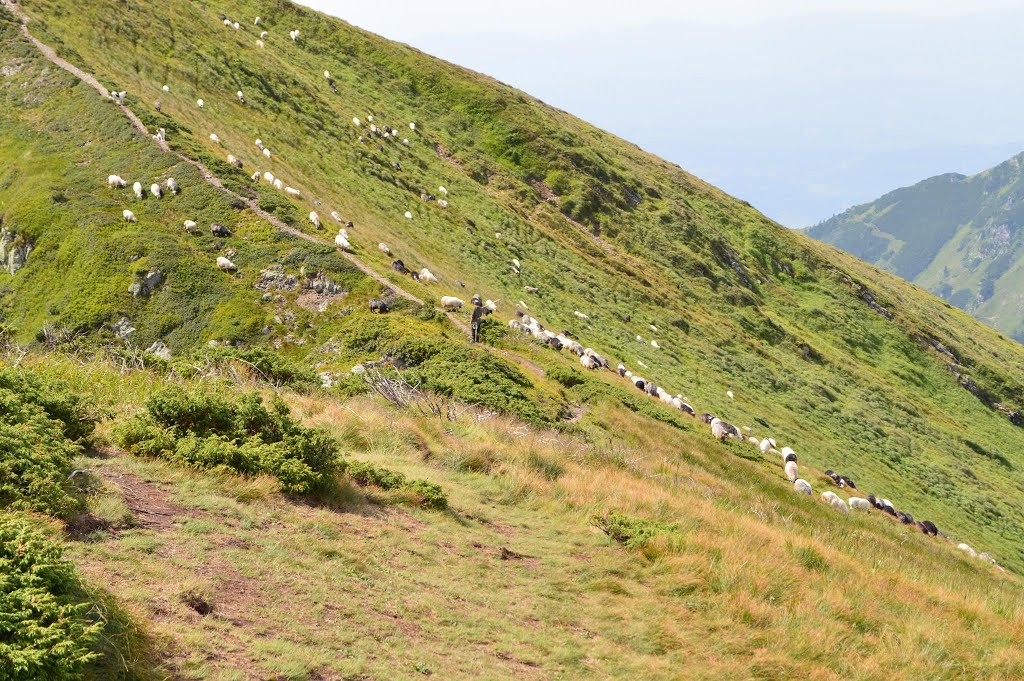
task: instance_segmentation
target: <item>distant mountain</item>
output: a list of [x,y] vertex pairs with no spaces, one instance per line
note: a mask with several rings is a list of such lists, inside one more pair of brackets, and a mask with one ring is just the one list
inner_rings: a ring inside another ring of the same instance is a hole
[[809,229],[809,234],[896,274],[923,287],[1024,343],[1024,168],[1024,152],[991,169],[970,177],[952,173],[936,176],[909,187],[897,189],[872,202],[856,206]]

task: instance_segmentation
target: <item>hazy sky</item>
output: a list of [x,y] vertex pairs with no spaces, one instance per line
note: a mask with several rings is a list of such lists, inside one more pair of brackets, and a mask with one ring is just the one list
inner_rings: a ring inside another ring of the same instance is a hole
[[338,0],[303,0],[314,7],[379,34],[493,76],[643,146],[748,201],[782,223],[801,228],[889,190],[943,172],[974,173],[1024,150],[1024,87],[1019,75],[1024,49],[1018,33],[1024,24],[1024,0],[718,0],[714,2],[535,0],[502,3],[450,0],[343,3]]

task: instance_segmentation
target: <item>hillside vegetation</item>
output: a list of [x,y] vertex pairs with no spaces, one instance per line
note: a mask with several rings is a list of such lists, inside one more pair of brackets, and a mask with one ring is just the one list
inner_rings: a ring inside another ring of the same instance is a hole
[[[31,508],[5,496],[8,513],[57,532],[39,513],[64,522],[68,554],[100,602],[112,598],[130,613],[81,673],[112,678],[87,666],[119,660],[124,678],[540,678],[563,677],[724,678],[876,678],[897,668],[908,678],[1016,677],[1022,675],[1019,571],[1024,568],[1022,347],[910,284],[781,226],[680,169],[506,86],[289,3],[73,3],[29,0],[18,4],[33,35],[125,98],[152,133],[163,127],[173,154],[133,128],[119,106],[47,60],[21,35],[13,14],[0,10],[0,214],[20,264],[0,274],[1,336],[14,372],[63,382],[99,426],[90,450],[54,452],[41,484],[67,495],[66,509]],[[846,517],[792,491],[774,455],[737,441],[718,445],[701,422],[506,326],[520,299],[531,314],[705,410],[798,450],[802,475],[822,492],[828,467],[943,530],[950,543],[876,513]],[[499,303],[475,346],[466,339],[467,308],[449,317],[434,308],[440,296],[476,293]],[[130,187],[171,178],[181,193],[137,200]],[[436,285],[400,274],[389,266],[394,257],[438,275]],[[346,223],[356,260],[335,249],[333,211]],[[387,294],[382,277],[397,291],[388,314],[370,313],[367,300]],[[293,197],[249,175],[268,170],[302,194]],[[993,555],[1002,569],[957,552],[960,540]],[[374,136],[369,117],[398,136]],[[216,258],[231,258],[238,272],[219,271]],[[278,221],[265,220],[244,202],[251,199]],[[129,188],[108,188],[111,173],[127,179]],[[199,161],[228,191],[206,182]]]
[[1021,169],[1022,154],[970,178],[959,174],[941,175],[889,193],[873,202],[857,206],[810,229],[810,234],[921,286],[998,329],[1024,343],[1024,303],[1019,295],[1024,281],[1024,242],[1021,237],[1024,215],[1024,174]]

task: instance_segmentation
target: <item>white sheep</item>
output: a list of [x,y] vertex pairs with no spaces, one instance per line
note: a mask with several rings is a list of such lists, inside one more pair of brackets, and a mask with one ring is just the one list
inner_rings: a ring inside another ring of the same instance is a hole
[[382,243],[378,243],[378,249],[386,255],[390,256],[391,255],[391,251],[387,245],[385,243],[381,242]]
[[262,179],[262,175],[259,171],[255,171],[251,177],[251,178],[254,182],[258,182]]
[[201,99],[197,99],[197,106],[202,109],[205,105],[204,99],[200,98]]
[[264,147],[262,151],[263,155],[267,158],[271,158],[271,152],[268,148]]
[[254,21],[254,25],[259,25],[261,20],[262,19],[258,16],[257,16]]
[[274,185],[275,189],[282,190],[284,186],[283,181],[279,178],[275,178],[273,185]]
[[[483,306],[492,312],[492,313],[497,311],[497,303],[487,298]],[[551,332],[546,332],[546,335],[550,338],[555,337],[555,334]]]
[[220,139],[218,135],[214,133],[209,134],[209,138],[212,142],[216,144],[220,144]]
[[794,483],[794,489],[799,492],[807,495],[811,495],[813,494],[811,485],[805,480],[801,479],[797,479]]
[[133,185],[133,191],[137,199],[143,199],[143,187],[141,182],[136,181]]
[[227,157],[227,161],[228,163],[233,165],[235,164],[237,159],[234,155],[228,153]]
[[269,184],[273,185],[275,178],[273,174],[268,171],[263,174],[263,179],[265,179],[268,183]]
[[161,142],[166,142],[166,128],[158,128],[156,135],[155,134],[153,138]]
[[428,268],[423,268],[419,273],[420,280],[423,281],[433,283],[437,283],[438,279],[432,274]]
[[162,91],[167,92],[171,91],[168,85],[163,85],[162,87]]
[[153,196],[158,199],[162,198],[162,191],[159,184],[153,183],[150,188],[150,191]]
[[857,497],[849,497],[848,503],[851,510],[871,511],[872,507],[871,503],[866,499]]
[[586,314],[579,311],[574,311],[574,315],[580,319],[583,320],[589,320],[589,316]]
[[795,456],[794,450],[790,447],[787,446],[782,448],[780,453],[782,458],[784,460],[791,455]]
[[[368,121],[372,123],[374,120],[374,119],[373,115],[368,115],[367,118]],[[372,126],[374,130],[376,130],[376,126]]]
[[111,175],[107,177],[108,186],[114,188],[123,188],[127,186],[126,180],[117,175]]
[[438,199],[438,204],[441,208],[446,209],[450,206],[449,205],[448,201],[444,199],[440,199],[439,201]]
[[337,222],[342,222],[341,218],[338,212],[336,211],[332,211],[330,215],[332,219],[333,219]]
[[198,231],[198,225],[195,221],[191,220],[184,220],[184,227],[187,232],[192,233]]
[[329,80],[331,79],[331,75],[329,71],[327,70],[326,70],[322,73],[324,73],[324,77]]
[[976,551],[966,543],[961,543],[956,547],[960,550],[964,552],[968,555],[973,558],[977,557]]
[[440,186],[439,185],[438,190],[439,193],[447,196],[448,195],[448,191],[445,186]]
[[230,272],[237,271],[237,267],[232,261],[225,257],[219,256],[216,261],[217,267],[223,271]]
[[641,343],[645,343],[646,342],[643,338],[642,336],[638,335],[636,337],[636,341]]
[[353,117],[352,121],[355,126],[360,127],[361,127],[361,122],[359,118],[357,117]]
[[232,26],[235,30],[239,30],[240,26],[238,22],[234,22],[232,25]]
[[265,43],[262,39],[258,39],[255,44],[259,48],[263,48],[265,47]]
[[301,191],[289,186],[283,190],[288,194],[292,196],[301,197]]
[[797,463],[793,461],[790,461],[785,464],[785,473],[790,482],[794,482],[798,477],[798,468]]
[[415,131],[416,129],[416,125],[414,122],[410,122],[409,125],[410,130]]
[[650,343],[651,346],[656,349],[660,349],[660,346],[656,340],[651,340]]
[[651,331],[657,333],[658,331],[657,327],[652,324],[650,324],[649,327]]
[[236,92],[236,95],[240,103],[245,103],[245,99],[242,91],[240,90]]
[[461,309],[465,304],[463,300],[453,296],[442,296],[440,300],[442,307],[447,310],[452,309]]
[[759,448],[762,454],[766,454],[770,450],[776,446],[776,441],[772,438],[766,438],[760,441]]
[[165,185],[169,191],[173,194],[179,194],[180,189],[175,179],[173,177],[166,180]]
[[512,263],[516,269],[520,269],[521,267],[520,262],[519,260],[514,258],[512,261]]
[[349,240],[348,241],[348,236],[345,230],[341,230],[335,238],[335,242],[338,247],[345,251],[352,251],[352,246]]
[[264,30],[264,31],[261,32],[260,37],[262,39],[266,38],[268,36],[268,32]]
[[126,93],[124,90],[119,92],[115,91],[110,91],[110,95],[113,100],[119,104],[124,104]]
[[579,359],[582,366],[587,369],[596,369],[600,366],[596,360],[591,357],[587,355],[582,355]]
[[259,138],[255,140],[255,146],[262,151],[264,148],[264,144],[261,139],[260,140]]
[[727,397],[730,399],[734,399],[734,395],[732,391],[730,390],[726,392]]
[[519,302],[518,300],[517,306],[518,306],[524,309],[529,309],[524,301],[520,300]]
[[318,230],[321,226],[319,215],[315,211],[309,213],[309,220]]
[[230,19],[225,18],[222,23],[226,26],[230,27],[232,23],[230,20]]
[[301,32],[297,29],[294,30],[292,30],[289,34],[292,40],[295,41],[297,40]]
[[720,419],[716,418],[711,421],[711,429],[713,437],[723,442],[731,433],[731,432]]
[[409,146],[410,145],[410,141],[406,138],[402,140],[402,144],[405,146]]
[[137,222],[137,218],[131,210],[125,209],[123,212],[123,217],[126,222],[133,223]]
[[406,211],[404,215],[405,218],[410,220],[413,219],[413,215],[411,211]]

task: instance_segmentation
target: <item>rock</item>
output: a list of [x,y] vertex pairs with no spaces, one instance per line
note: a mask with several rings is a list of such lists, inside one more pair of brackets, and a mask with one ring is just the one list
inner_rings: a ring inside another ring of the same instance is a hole
[[128,291],[133,297],[148,297],[164,282],[165,278],[163,274],[159,269],[155,269],[148,272],[129,286]]
[[255,288],[266,291],[276,290],[279,291],[287,291],[294,290],[298,285],[298,277],[286,274],[283,267],[279,265],[273,265],[261,271],[254,285]]
[[362,364],[356,364],[352,369],[350,373],[354,375],[360,375],[366,373],[366,367]]
[[169,362],[172,358],[171,353],[167,345],[161,340],[156,340],[149,348],[146,352]]
[[17,234],[5,227],[0,227],[0,265],[13,276],[24,266],[27,259],[33,248],[33,244],[27,242]]
[[321,372],[319,376],[323,388],[331,388],[337,385],[338,381],[338,377],[337,374],[330,372]]
[[122,317],[119,321],[112,325],[112,328],[116,336],[121,339],[128,339],[131,335],[135,333],[137,329],[133,326],[127,317]]

